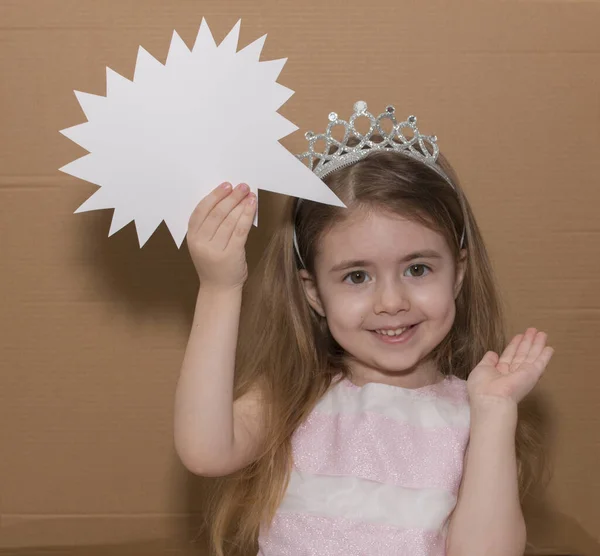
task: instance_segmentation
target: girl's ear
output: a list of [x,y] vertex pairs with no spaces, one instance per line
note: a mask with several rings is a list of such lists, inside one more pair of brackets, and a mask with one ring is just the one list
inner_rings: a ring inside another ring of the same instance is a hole
[[454,298],[457,298],[461,290],[462,285],[466,271],[467,265],[467,249],[461,249],[459,256],[459,260],[457,264],[456,277],[454,291]]
[[316,281],[308,271],[302,268],[299,273],[305,295],[309,304],[320,316],[325,317],[325,313],[319,294]]

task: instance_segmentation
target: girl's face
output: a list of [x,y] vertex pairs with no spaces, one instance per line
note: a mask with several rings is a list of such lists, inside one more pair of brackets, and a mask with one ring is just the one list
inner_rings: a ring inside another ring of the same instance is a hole
[[[461,251],[461,261],[457,268],[443,236],[420,224],[391,213],[354,209],[346,220],[336,225],[321,239],[315,263],[315,278],[311,277],[305,269],[300,272],[308,302],[322,316],[326,317],[331,334],[346,352],[354,383],[381,382],[409,388],[417,388],[439,380],[439,373],[426,358],[450,331],[455,317],[455,299],[460,290],[465,270],[465,253]],[[400,329],[413,326],[400,336],[391,337],[380,333],[382,329]]]

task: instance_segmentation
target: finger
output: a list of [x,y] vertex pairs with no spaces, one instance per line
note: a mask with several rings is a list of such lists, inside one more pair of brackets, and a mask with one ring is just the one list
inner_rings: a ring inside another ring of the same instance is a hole
[[197,231],[208,214],[216,205],[230,193],[232,187],[229,182],[224,182],[214,189],[205,197],[201,200],[195,208],[190,217],[187,229],[194,232]]
[[257,206],[257,200],[256,195],[252,192],[244,202],[244,209],[240,218],[237,223],[237,225],[233,231],[229,244],[233,247],[238,248],[241,246],[245,245],[248,235],[253,223]]
[[499,363],[504,364],[509,366],[513,360],[518,347],[523,337],[523,334],[517,334],[511,341],[500,356]]
[[244,211],[246,205],[245,201],[248,197],[245,198],[243,202],[241,202],[231,210],[229,214],[218,228],[213,237],[211,243],[214,247],[221,250],[225,250],[237,225],[238,222]]
[[[547,346],[541,353],[540,355],[532,365],[525,366],[521,369],[523,370],[527,369],[527,373],[533,376],[536,382],[540,379],[543,374],[552,355],[553,349]],[[519,372],[520,370],[516,371]]]
[[547,339],[547,334],[541,331],[536,334],[533,343],[529,352],[527,355],[526,360],[528,362],[533,362],[537,359],[544,349],[546,345]]
[[546,346],[541,353],[536,361],[536,365],[541,367],[544,371],[547,366],[554,353],[554,349],[550,346]]
[[242,201],[249,191],[249,187],[245,184],[238,184],[229,195],[217,203],[208,214],[198,230],[199,234],[208,240],[212,240],[217,230],[231,211]]
[[517,366],[525,360],[531,348],[532,342],[535,335],[537,331],[535,328],[528,328],[525,333],[517,349],[514,357],[512,363],[513,366]]

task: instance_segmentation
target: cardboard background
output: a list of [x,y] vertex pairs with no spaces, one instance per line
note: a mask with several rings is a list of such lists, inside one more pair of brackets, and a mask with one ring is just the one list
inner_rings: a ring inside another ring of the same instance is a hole
[[[547,493],[528,503],[529,536],[538,554],[600,554],[600,424],[598,413],[600,394],[596,346],[600,325],[599,191],[600,4],[593,2],[472,2],[340,1],[317,2],[154,0],[4,0],[0,1],[0,301],[0,554],[175,554],[175,547],[191,539],[202,504],[203,482],[184,471],[172,447],[172,408],[174,389],[192,316],[197,280],[186,250],[177,251],[163,226],[140,251],[132,224],[109,240],[110,211],[71,215],[96,187],[57,172],[59,167],[85,153],[57,131],[85,120],[72,90],[105,94],[105,65],[131,79],[139,44],[164,62],[173,29],[191,46],[203,15],[220,41],[241,16],[241,46],[268,32],[262,59],[290,58],[278,81],[297,92],[280,112],[302,128],[283,143],[296,153],[304,148],[303,131],[324,129],[329,111],[348,114],[355,100],[364,99],[375,112],[392,102],[400,115],[416,114],[423,132],[434,134],[457,170],[483,230],[504,291],[512,333],[533,325],[548,332],[556,353],[537,391],[555,471]],[[253,231],[249,243],[250,265],[259,257],[279,202],[277,195],[262,193],[259,229]]]

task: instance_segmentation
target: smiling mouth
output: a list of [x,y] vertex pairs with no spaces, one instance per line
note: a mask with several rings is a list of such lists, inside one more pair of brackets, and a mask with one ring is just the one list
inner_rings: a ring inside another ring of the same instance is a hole
[[384,336],[393,337],[402,335],[405,332],[415,327],[417,325],[415,324],[409,326],[392,330],[386,330],[378,329],[371,331],[375,333]]

